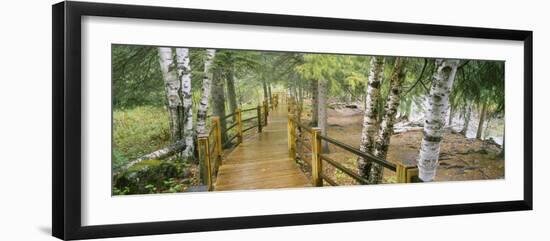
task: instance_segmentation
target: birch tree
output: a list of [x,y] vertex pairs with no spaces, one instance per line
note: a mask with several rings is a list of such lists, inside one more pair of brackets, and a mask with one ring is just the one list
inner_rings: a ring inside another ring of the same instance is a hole
[[201,92],[201,96],[197,113],[197,125],[196,130],[197,134],[202,134],[206,133],[206,122],[208,107],[211,88],[212,70],[211,72],[212,63],[216,53],[216,49],[207,49],[206,60],[204,64],[204,76],[202,82]]
[[189,52],[188,48],[176,48],[176,58],[178,75],[180,79],[181,85],[181,94],[183,109],[182,108],[183,116],[183,124],[182,135],[185,142],[185,148],[182,152],[182,159],[187,160],[192,159],[194,155],[194,138],[193,125],[192,102],[192,89],[191,74]]
[[164,81],[168,109],[169,115],[169,119],[171,138],[172,142],[176,142],[182,138],[182,125],[181,116],[183,108],[182,101],[180,94],[181,83],[178,77],[174,60],[173,58],[174,54],[172,48],[158,47],[159,61]]
[[[380,87],[382,83],[384,68],[384,58],[375,56],[371,58],[369,76],[368,74],[368,79],[365,102],[365,109],[362,127],[360,149],[362,151],[372,153],[374,141],[373,137],[377,131],[378,125],[378,112],[377,108],[380,94]],[[371,167],[371,162],[360,157],[357,161],[358,169],[360,175],[368,179]]]
[[439,163],[440,143],[442,139],[443,131],[445,124],[446,116],[449,106],[449,97],[453,84],[459,60],[443,59],[437,59],[435,63],[437,68],[432,77],[432,83],[429,95],[426,100],[427,109],[425,115],[425,122],[423,131],[424,135],[422,140],[417,164],[419,169],[419,178],[424,181],[433,181],[436,174],[436,169]]
[[[379,158],[386,159],[388,148],[390,143],[390,139],[393,134],[393,128],[397,113],[401,100],[402,87],[406,76],[405,70],[406,58],[397,57],[394,65],[390,79],[390,87],[386,103],[384,109],[384,117],[379,128],[378,134],[375,138],[374,149],[373,154]],[[384,167],[376,163],[372,163],[368,181],[371,184],[376,184],[381,183],[383,175]]]

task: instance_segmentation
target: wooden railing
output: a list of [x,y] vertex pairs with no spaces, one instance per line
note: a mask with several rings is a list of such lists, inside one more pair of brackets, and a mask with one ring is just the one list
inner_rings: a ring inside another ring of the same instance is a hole
[[[197,140],[200,171],[200,178],[201,184],[206,186],[208,191],[213,190],[213,182],[222,163],[223,159],[223,151],[224,149],[236,146],[243,142],[243,137],[246,132],[256,128],[260,134],[264,126],[268,125],[268,117],[270,110],[276,108],[278,104],[278,95],[274,95],[270,101],[263,101],[262,104],[255,107],[241,110],[240,108],[229,114],[223,117],[215,116],[211,117],[212,123],[208,133],[198,135]],[[223,130],[222,125],[222,121],[227,121],[231,118],[236,120]],[[247,117],[243,118],[244,113],[255,113]],[[222,136],[227,135],[226,141],[222,143]],[[232,142],[237,140],[234,146]],[[234,132],[233,136],[230,132]]]
[[[361,151],[357,148],[341,142],[327,136],[321,135],[321,129],[316,127],[309,127],[298,121],[293,114],[288,114],[288,143],[289,157],[293,159],[300,159],[311,168],[312,186],[323,186],[323,180],[332,186],[340,185],[336,181],[326,175],[323,171],[323,167],[324,163],[332,166],[353,179],[360,184],[369,184],[367,180],[354,171],[341,164],[337,161],[322,153],[322,141],[329,143],[366,160],[380,165],[384,168],[397,173],[396,174],[397,183],[408,183],[417,181],[418,171],[417,167],[412,165],[406,165],[399,163],[393,163],[375,156],[369,153]],[[311,163],[306,162],[307,157],[304,151],[308,151],[311,156]],[[309,135],[309,144],[307,139],[304,134]]]

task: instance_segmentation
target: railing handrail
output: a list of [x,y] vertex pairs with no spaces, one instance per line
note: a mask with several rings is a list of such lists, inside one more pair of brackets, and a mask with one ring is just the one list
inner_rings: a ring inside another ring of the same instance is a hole
[[352,153],[356,155],[383,166],[384,167],[393,171],[396,171],[396,164],[392,163],[388,161],[375,156],[369,153],[361,151],[358,149],[342,142],[336,140],[327,136],[319,135],[319,138]]
[[[393,163],[375,156],[369,153],[361,151],[359,149],[329,137],[321,134],[317,137],[337,146],[356,155],[381,165],[388,169],[393,170],[391,171],[396,171],[396,164]],[[312,132],[312,128],[307,126],[296,119],[297,118],[292,118],[292,121],[297,124],[297,126],[305,130],[310,133]]]
[[301,128],[311,133],[312,132],[312,128],[307,126],[299,121],[295,118],[292,118],[292,122],[293,121]]
[[241,110],[241,112],[246,112],[250,111],[255,110],[258,108],[256,107],[252,107],[250,108]]
[[[327,142],[354,154],[367,160],[380,165],[384,168],[388,169],[397,173],[397,182],[410,182],[417,173],[416,167],[406,166],[400,163],[396,164],[376,156],[368,152],[364,152],[357,148],[327,136],[320,133],[320,129],[316,127],[309,127],[299,121],[293,114],[289,114],[288,118],[289,122],[288,127],[288,132],[289,138],[288,142],[289,156],[294,159],[298,156],[303,159],[302,154],[302,147],[305,147],[312,152],[312,164],[311,162],[313,186],[322,186],[322,179],[333,185],[337,184],[332,180],[328,180],[326,175],[323,174],[322,167],[322,161],[326,162],[335,168],[343,172],[361,184],[368,184],[368,181],[355,172],[339,163],[326,155],[322,154],[321,140]],[[296,127],[303,129],[313,137],[310,141],[311,145],[309,148],[303,140],[296,140]],[[287,99],[289,113],[293,113],[294,108],[292,99]],[[300,155],[297,155],[296,144],[297,142],[301,143]]]
[[[212,119],[212,124],[208,132],[197,136],[198,149],[201,174],[201,183],[205,184],[210,192],[213,188],[213,178],[217,173],[222,161],[223,149],[230,143],[238,137],[238,141],[237,145],[243,142],[243,133],[257,127],[258,129],[258,133],[262,132],[262,127],[267,125],[267,118],[269,114],[269,104],[264,100],[262,104],[255,107],[242,110],[238,108],[233,112],[222,117],[209,115],[208,117]],[[229,118],[235,116],[235,123],[226,128],[222,133],[221,121]],[[233,136],[227,139],[225,143],[222,143],[221,136],[237,126],[237,133]],[[246,119],[242,120],[242,113],[246,112],[256,110],[256,115]],[[244,123],[252,120],[256,118],[258,123],[243,129]],[[271,100],[272,108],[277,106],[278,100],[278,96]],[[212,163],[213,157],[215,157],[215,163]],[[214,140],[212,144],[210,142]]]

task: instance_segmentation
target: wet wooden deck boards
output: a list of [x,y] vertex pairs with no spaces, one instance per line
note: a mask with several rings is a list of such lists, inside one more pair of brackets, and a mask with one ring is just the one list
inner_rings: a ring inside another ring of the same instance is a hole
[[288,157],[287,142],[287,117],[286,106],[281,105],[270,114],[268,124],[261,133],[255,134],[247,138],[230,153],[226,155],[222,164],[219,169],[214,189],[217,191],[232,190],[261,189],[292,188],[310,186],[310,182],[299,168],[295,161]]

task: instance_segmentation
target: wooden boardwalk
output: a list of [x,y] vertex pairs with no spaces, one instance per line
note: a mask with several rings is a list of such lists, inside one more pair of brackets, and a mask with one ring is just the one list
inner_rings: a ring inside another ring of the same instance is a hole
[[311,186],[310,182],[305,176],[293,159],[289,158],[287,138],[287,113],[285,105],[280,105],[278,108],[270,113],[268,124],[262,131],[244,139],[243,143],[239,144],[235,149],[225,156],[224,160],[219,169],[214,188],[215,191],[232,190],[259,189],[269,189]]

